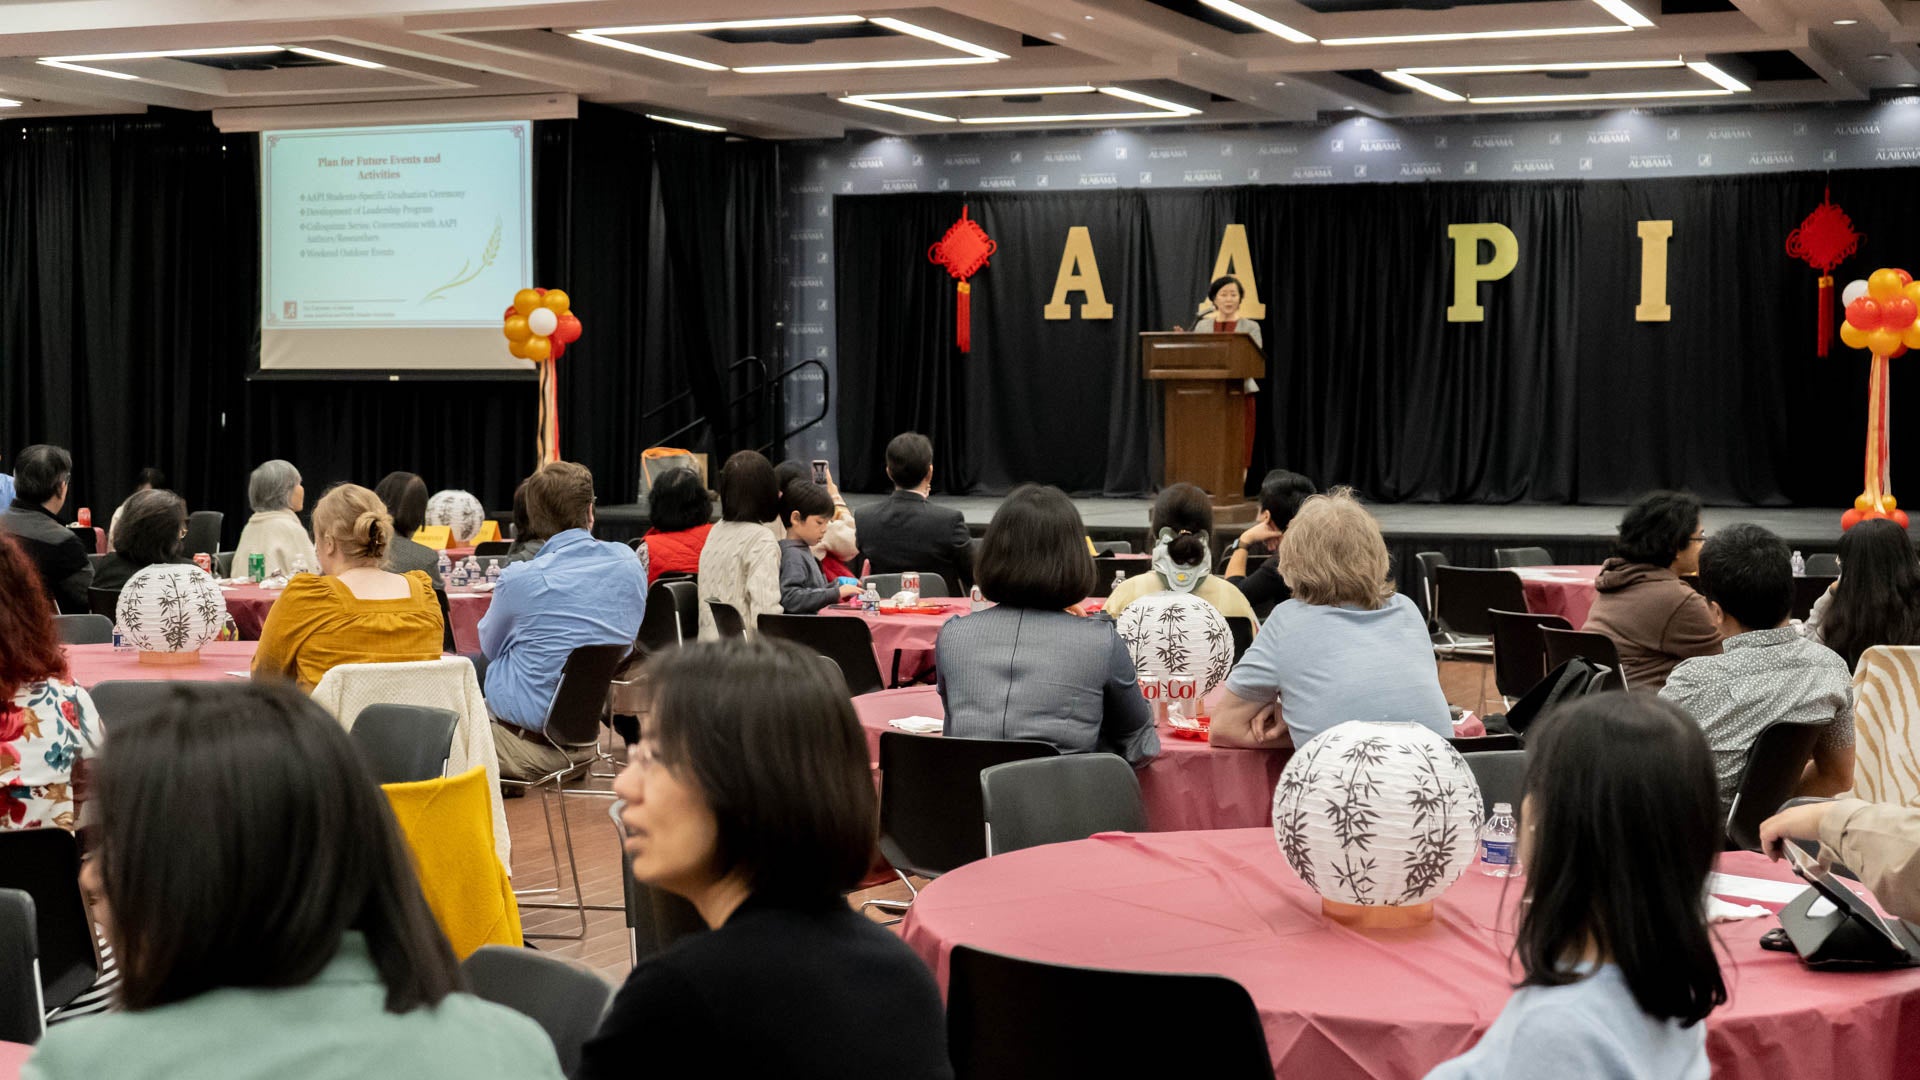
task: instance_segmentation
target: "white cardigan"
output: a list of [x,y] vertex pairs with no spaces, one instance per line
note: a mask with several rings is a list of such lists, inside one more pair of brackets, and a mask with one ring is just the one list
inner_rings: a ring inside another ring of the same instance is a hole
[[297,514],[290,509],[254,513],[244,528],[235,546],[231,574],[236,577],[246,576],[249,554],[258,553],[264,554],[267,575],[281,574],[290,576],[296,564],[318,573],[319,565],[313,543]]

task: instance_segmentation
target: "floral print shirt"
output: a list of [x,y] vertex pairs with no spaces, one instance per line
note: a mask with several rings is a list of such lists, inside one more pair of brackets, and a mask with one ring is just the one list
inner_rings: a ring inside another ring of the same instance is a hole
[[48,680],[25,685],[8,701],[0,701],[0,829],[19,829],[51,826],[70,829],[76,827],[71,778],[77,760],[97,754],[104,731],[98,714],[85,689],[60,680]]

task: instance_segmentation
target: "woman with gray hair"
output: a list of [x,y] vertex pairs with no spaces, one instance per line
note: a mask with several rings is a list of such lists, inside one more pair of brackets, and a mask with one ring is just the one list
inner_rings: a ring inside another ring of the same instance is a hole
[[254,513],[244,528],[235,547],[231,573],[237,577],[246,576],[249,557],[253,554],[264,554],[266,576],[291,575],[298,570],[317,571],[319,563],[312,541],[297,515],[304,505],[304,489],[299,471],[286,460],[273,459],[254,469],[249,482],[249,500]]

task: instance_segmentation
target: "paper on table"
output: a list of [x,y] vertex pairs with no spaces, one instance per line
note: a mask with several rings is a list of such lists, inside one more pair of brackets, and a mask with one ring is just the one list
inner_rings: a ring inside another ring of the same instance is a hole
[[231,670],[224,673],[230,676],[245,679],[251,679],[251,671],[233,671]]
[[1794,899],[1809,887],[1800,881],[1786,882],[1717,873],[1710,874],[1707,890],[1709,894],[1716,896],[1734,897],[1771,903],[1785,903]]
[[1708,896],[1707,915],[1710,922],[1726,922],[1769,915],[1773,913],[1767,908],[1756,905],[1744,905],[1731,903],[1714,896]]
[[943,719],[917,715],[893,719],[889,721],[890,726],[910,733],[921,734],[930,734],[942,732],[944,725]]

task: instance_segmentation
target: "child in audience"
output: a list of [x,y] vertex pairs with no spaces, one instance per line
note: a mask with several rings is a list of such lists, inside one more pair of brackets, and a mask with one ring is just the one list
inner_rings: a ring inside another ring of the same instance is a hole
[[1711,755],[1697,725],[1677,707],[1650,695],[1613,693],[1587,697],[1547,715],[1531,733],[1522,810],[1521,861],[1526,871],[1515,948],[1523,973],[1519,987],[1473,1049],[1429,1072],[1427,1080],[1638,1080],[1651,1077],[1704,1080],[1709,1076],[1704,1018],[1728,999],[1701,897],[1722,842]]
[[814,614],[826,605],[861,593],[861,586],[851,583],[828,584],[821,563],[812,552],[813,546],[820,543],[833,519],[834,505],[827,491],[807,480],[796,479],[787,483],[781,505],[786,538],[780,542],[781,552],[780,583],[782,610],[789,614]]

